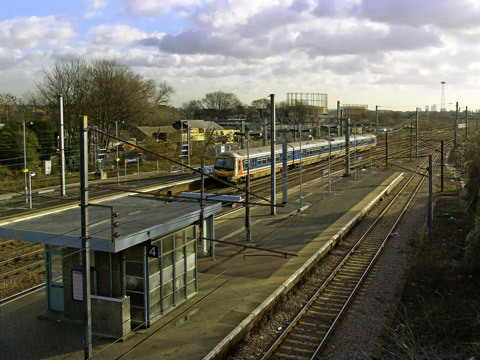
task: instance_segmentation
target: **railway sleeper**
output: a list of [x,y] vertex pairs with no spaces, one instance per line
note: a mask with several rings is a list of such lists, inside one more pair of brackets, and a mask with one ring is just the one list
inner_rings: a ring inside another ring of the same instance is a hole
[[309,309],[309,312],[311,312],[316,315],[315,316],[328,318],[325,320],[328,320],[332,318],[335,318],[337,314],[333,312],[328,311],[328,309],[321,308],[323,309]]
[[[327,306],[341,302],[345,301],[345,300],[348,295],[346,296],[342,294],[334,294],[333,292],[327,291],[329,292],[325,292],[318,297],[315,304]],[[351,287],[352,290],[354,288],[352,287]],[[349,289],[346,290],[350,290],[350,288]]]
[[300,333],[307,334],[307,335],[312,333],[312,330],[316,332],[323,332],[329,329],[329,324],[318,322],[318,319],[311,319],[314,321],[309,321],[305,319],[301,319],[303,320],[300,320],[296,328],[295,327],[295,332],[299,331]]
[[[286,343],[282,344],[279,348],[279,350],[284,350],[281,352],[289,352],[291,356],[292,354],[293,353],[297,353],[305,355],[310,355],[315,348],[315,347],[314,343],[308,343],[288,344]],[[309,346],[313,349],[309,349],[305,348],[305,345],[311,345]]]
[[312,335],[310,334],[301,334],[295,331],[288,334],[288,336],[289,338],[301,340],[305,341],[312,338]]
[[327,290],[335,296],[343,296],[347,295],[347,297],[350,293],[351,292],[350,289],[346,289],[345,287],[340,287],[342,288],[336,287],[338,288],[329,288],[329,290]]
[[[271,357],[274,359],[286,359],[290,360],[292,359],[292,355],[291,353],[289,354],[290,353],[277,352],[279,353],[275,353],[274,356]],[[302,356],[296,355],[298,356],[293,357],[294,359],[298,359],[303,360],[303,359],[308,360],[310,360],[310,356]]]

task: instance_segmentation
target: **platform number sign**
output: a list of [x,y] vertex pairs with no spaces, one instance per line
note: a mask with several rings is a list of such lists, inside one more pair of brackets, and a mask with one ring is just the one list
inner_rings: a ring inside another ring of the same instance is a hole
[[159,246],[157,245],[153,245],[149,244],[151,245],[147,245],[147,256],[149,257],[158,258],[159,256]]

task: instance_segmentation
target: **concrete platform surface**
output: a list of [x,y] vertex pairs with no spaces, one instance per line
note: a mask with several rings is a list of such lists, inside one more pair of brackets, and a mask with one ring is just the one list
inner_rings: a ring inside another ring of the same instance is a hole
[[[215,258],[198,253],[198,293],[177,308],[169,312],[147,329],[136,329],[134,335],[122,342],[113,342],[102,339],[94,339],[94,359],[183,359],[222,358],[226,346],[244,333],[261,313],[271,307],[282,293],[294,285],[300,276],[318,261],[340,237],[357,219],[400,179],[401,174],[388,171],[365,171],[360,178],[332,176],[332,191],[329,197],[326,188],[322,196],[321,180],[302,185],[303,205],[308,205],[308,209],[300,214],[292,215],[299,207],[299,189],[290,192],[286,206],[277,208],[277,215],[270,215],[270,207],[252,206],[251,219],[252,244],[264,248],[290,252],[298,255],[285,257],[275,253],[223,244],[216,244]],[[83,359],[83,325],[69,322],[61,317],[38,317],[46,311],[44,290],[3,305],[0,308],[0,359]],[[241,209],[216,220],[216,239],[240,243],[245,242],[245,210]],[[281,202],[283,198],[279,194],[276,202]]]

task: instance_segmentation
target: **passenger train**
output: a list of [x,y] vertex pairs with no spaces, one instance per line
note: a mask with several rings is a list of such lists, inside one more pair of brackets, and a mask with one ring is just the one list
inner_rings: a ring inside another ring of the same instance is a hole
[[[345,154],[345,139],[341,137],[335,137],[329,141],[324,139],[318,140],[310,140],[307,142],[296,142],[287,144],[287,165],[292,168],[300,163],[300,144],[301,146],[301,156],[302,164],[308,164],[328,159],[329,153],[332,158]],[[246,149],[231,151],[226,151],[218,154],[215,159],[214,172],[217,177],[232,183],[238,183],[246,180],[248,163]],[[269,175],[271,171],[271,150],[270,146],[263,146],[249,149],[250,167],[250,179]],[[367,150],[376,145],[377,140],[375,135],[365,134],[350,137],[350,152]],[[276,171],[280,171],[283,164],[283,159],[282,144],[277,144],[275,150],[275,163]]]

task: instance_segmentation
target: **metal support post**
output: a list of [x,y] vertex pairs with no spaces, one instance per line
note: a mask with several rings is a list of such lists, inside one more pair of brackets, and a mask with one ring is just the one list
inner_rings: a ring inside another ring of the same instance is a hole
[[59,157],[60,179],[60,196],[66,196],[65,175],[65,160],[64,137],[64,128],[63,105],[63,98],[62,94],[59,94],[58,97],[59,114],[58,129],[58,147]]
[[27,203],[29,202],[28,197],[27,177],[28,177],[27,159],[26,144],[26,132],[25,123],[23,120],[22,122],[23,138],[24,158],[24,166],[23,170],[25,179],[25,184],[24,188],[25,196],[25,202]]
[[117,185],[119,185],[119,160],[120,162],[119,155],[118,137],[118,121],[115,121],[115,132],[117,140],[116,141],[116,169],[117,175]]
[[285,137],[283,137],[282,150],[283,157],[282,160],[282,195],[283,193],[282,203],[285,204],[287,203],[287,195],[288,191],[287,186],[287,168],[288,168],[287,164],[288,156],[288,152],[287,145]]
[[379,124],[378,115],[378,105],[376,105],[375,108],[376,123],[377,129]]
[[372,135],[370,132],[370,172],[373,172],[373,146]]
[[341,118],[340,116],[341,112],[340,105],[340,101],[337,101],[337,136],[341,136]]
[[[201,160],[201,176],[200,207],[199,229],[199,235],[200,239],[199,239],[202,244],[204,244],[205,240],[204,229],[204,157],[202,153]],[[205,249],[205,245],[203,248]]]
[[455,120],[454,127],[454,149],[458,148],[457,147],[458,133],[458,102],[456,102]]
[[416,131],[415,142],[415,148],[416,158],[418,158],[419,154],[418,140],[419,136],[419,112],[417,107],[416,116],[416,123],[415,127]]
[[[98,134],[96,131],[93,133],[94,147],[94,160],[93,158],[94,166],[94,170],[96,173],[99,169],[100,171],[98,164],[99,166],[99,162],[97,161],[98,157]],[[95,130],[99,127],[95,126],[94,125],[94,130]]]
[[261,110],[262,118],[262,145],[265,146],[267,145],[267,122],[266,118],[263,113],[263,110]]
[[92,343],[91,301],[90,278],[90,262],[89,239],[88,205],[89,199],[88,170],[88,139],[87,116],[81,116],[79,123],[80,145],[80,196],[81,218],[82,261],[83,311],[84,341],[84,358],[87,359],[91,358],[93,354]]
[[[184,138],[183,129],[183,122],[184,121],[180,120],[181,129],[181,150],[179,151],[182,151],[184,143],[184,141],[183,136]],[[181,157],[181,162],[182,166],[181,167],[181,173],[184,174],[184,159],[182,155]]]
[[412,154],[413,138],[413,126],[414,125],[410,124],[410,149],[409,158],[411,162],[412,160]]
[[349,120],[350,119],[346,118],[344,123],[345,133],[345,172],[343,176],[346,177],[350,176],[350,145],[349,124]]
[[354,162],[354,179],[356,182],[357,178],[357,146],[356,133],[357,129],[356,128],[356,123],[354,126]]
[[249,242],[251,241],[251,232],[250,209],[250,192],[249,194],[250,188],[250,168],[249,145],[249,132],[248,130],[244,133],[246,133],[246,138],[247,138],[246,142],[247,146],[247,169],[246,190],[245,209],[246,211],[245,216],[246,214],[245,221],[246,237],[246,241]]
[[467,105],[465,112],[465,133],[467,139],[468,137],[468,129],[469,131],[468,126],[468,107]]
[[28,174],[28,184],[29,202],[28,200],[29,205],[29,209],[31,209],[33,208],[32,199],[32,179],[31,179],[34,174],[33,172],[29,171]]
[[275,95],[270,93],[271,103],[271,134],[270,138],[271,152],[271,215],[276,215],[276,157],[275,153],[276,143],[276,120],[275,99]]
[[429,198],[428,213],[429,235],[430,242],[432,240],[433,236],[433,165],[432,156],[430,153],[429,158],[429,165],[428,169],[429,175]]
[[385,167],[388,167],[388,132],[389,131],[385,132]]
[[441,166],[440,170],[441,174],[441,192],[445,191],[444,190],[444,140],[441,140]]
[[300,201],[299,208],[302,209],[303,207],[303,199],[302,184],[303,180],[302,175],[303,171],[302,170],[302,133],[301,124],[298,125],[299,137],[299,161],[300,181]]
[[[245,121],[243,120],[241,120],[241,133],[245,133]],[[245,147],[245,142],[244,137],[241,137],[241,148],[244,149]]]
[[328,126],[328,137],[329,147],[328,166],[328,194],[330,197],[331,193],[331,179],[330,175],[331,169],[331,149],[330,126]]

